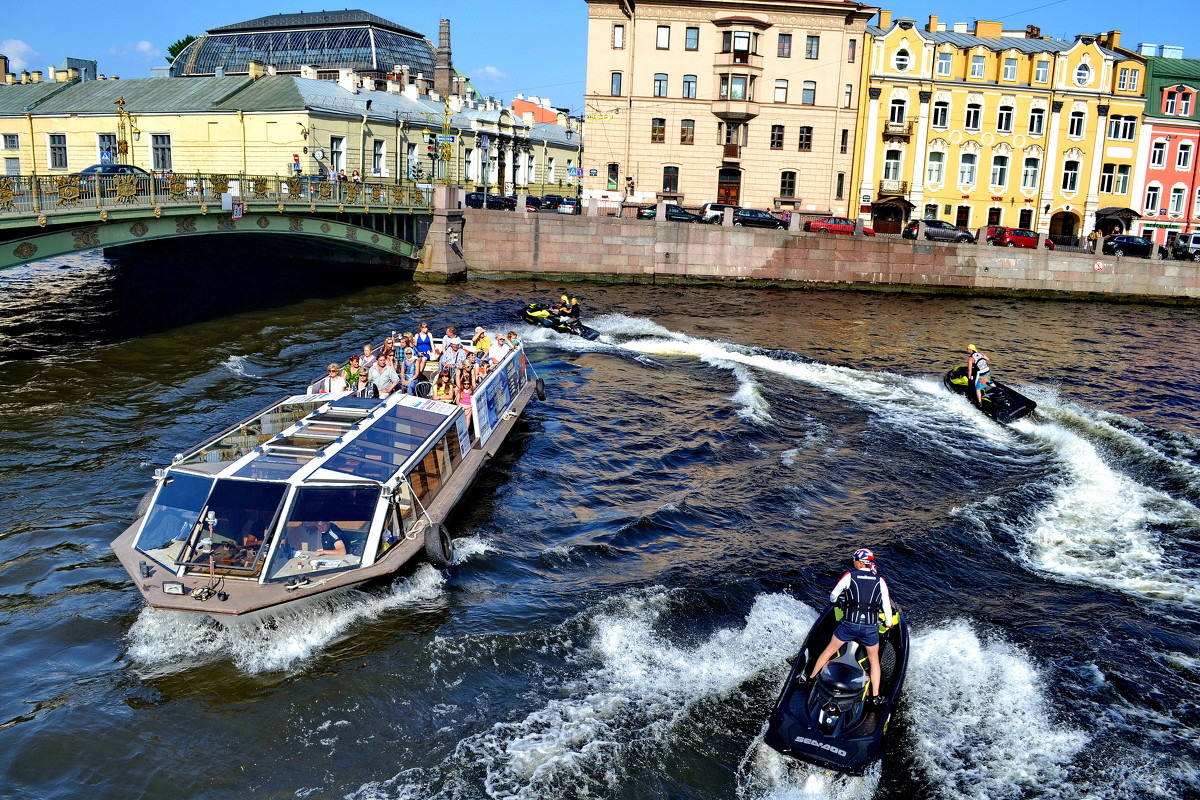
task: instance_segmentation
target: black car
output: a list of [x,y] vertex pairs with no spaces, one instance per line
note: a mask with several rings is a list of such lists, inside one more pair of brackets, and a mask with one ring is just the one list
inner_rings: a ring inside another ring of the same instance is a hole
[[[692,223],[705,221],[702,216],[687,211],[676,205],[670,204],[666,206],[665,217],[667,221]],[[657,207],[653,206],[646,208],[642,208],[638,210],[637,215],[638,219],[656,219]]]
[[951,241],[961,243],[975,243],[975,237],[969,232],[955,227],[948,222],[936,219],[927,219],[923,220],[911,220],[902,232],[902,237],[916,240],[920,222],[925,222],[925,239],[930,240]]
[[1115,235],[1105,239],[1101,249],[1101,253],[1119,256],[1133,256],[1147,258],[1151,257],[1155,251],[1155,244],[1149,240],[1141,237],[1129,235]]
[[541,208],[548,210],[552,210],[557,209],[559,205],[563,200],[563,196],[555,194],[546,194],[541,201]]
[[740,226],[772,228],[782,230],[788,228],[788,223],[763,210],[743,208],[739,208],[733,212],[733,226]]
[[110,164],[96,164],[85,168],[78,173],[81,175],[100,177],[105,177],[119,175],[134,175],[140,178],[144,177],[147,178],[152,177],[151,173],[137,166],[124,164]]

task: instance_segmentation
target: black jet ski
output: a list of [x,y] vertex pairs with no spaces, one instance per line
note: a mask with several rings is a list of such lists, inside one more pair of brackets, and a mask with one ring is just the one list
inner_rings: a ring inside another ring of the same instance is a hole
[[1007,424],[1030,414],[1036,409],[1036,402],[993,378],[990,387],[984,392],[982,404],[977,401],[976,394],[967,376],[967,366],[958,366],[946,373],[943,379],[944,385],[951,391],[964,396],[985,414],[1003,424]]
[[599,332],[583,324],[576,319],[564,314],[554,314],[546,307],[538,303],[529,303],[521,313],[522,319],[532,325],[549,328],[561,333],[567,333],[580,336],[588,340],[595,340],[599,338]]
[[766,744],[783,754],[826,768],[850,774],[861,774],[884,753],[889,723],[904,681],[909,651],[909,641],[906,616],[895,606],[892,627],[881,631],[880,648],[882,705],[874,706],[870,703],[869,673],[866,649],[857,643],[847,643],[810,683],[804,680],[817,658],[827,645],[842,615],[841,608],[830,606],[822,614],[812,628],[794,664],[768,722],[764,738]]

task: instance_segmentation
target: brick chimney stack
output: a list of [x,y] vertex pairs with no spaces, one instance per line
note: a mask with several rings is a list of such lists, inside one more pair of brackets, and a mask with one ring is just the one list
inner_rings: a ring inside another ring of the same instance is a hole
[[436,61],[434,79],[434,88],[441,96],[446,97],[453,93],[453,83],[454,71],[452,65],[450,30],[450,22],[447,18],[440,20],[439,39],[436,55]]

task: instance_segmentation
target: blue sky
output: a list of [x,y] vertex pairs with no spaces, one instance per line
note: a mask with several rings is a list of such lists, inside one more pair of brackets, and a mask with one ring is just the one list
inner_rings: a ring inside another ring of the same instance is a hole
[[[455,65],[485,93],[510,101],[517,93],[549,97],[554,105],[581,111],[584,87],[587,6],[584,0],[441,0],[436,3],[355,3],[341,7],[359,8],[409,27],[436,41],[439,18],[451,19]],[[167,47],[182,36],[265,15],[303,11],[336,10],[338,6],[279,0],[215,0],[178,4],[125,0],[109,3],[66,0],[51,4],[10,1],[0,16],[0,52],[10,57],[14,69],[45,69],[68,56],[97,59],[101,73],[129,78],[147,77],[151,66],[164,65]],[[1001,20],[1011,30],[1037,24],[1044,35],[1071,38],[1075,33],[1122,30],[1122,44],[1133,48],[1139,41],[1184,46],[1186,58],[1200,58],[1200,15],[1185,9],[1190,4],[1162,4],[1160,13],[1138,13],[1137,6],[1112,0],[1019,0],[1004,4],[962,0],[944,0],[938,4],[883,4],[897,16],[910,16],[923,25],[932,12],[943,22],[972,21],[984,9],[996,9],[995,15],[982,17]]]

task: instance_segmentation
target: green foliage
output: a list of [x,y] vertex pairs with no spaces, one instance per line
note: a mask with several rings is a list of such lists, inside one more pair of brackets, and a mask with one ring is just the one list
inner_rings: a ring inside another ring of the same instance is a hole
[[187,35],[172,44],[167,48],[168,52],[167,59],[168,63],[172,63],[182,50],[192,42],[196,40],[196,36]]

